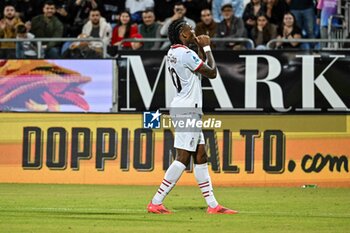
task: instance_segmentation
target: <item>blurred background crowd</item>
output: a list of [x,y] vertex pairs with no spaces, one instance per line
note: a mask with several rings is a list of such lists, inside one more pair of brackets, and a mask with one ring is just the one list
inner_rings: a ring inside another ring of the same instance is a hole
[[[123,39],[132,38],[167,38],[167,29],[172,21],[182,18],[192,26],[197,35],[206,34],[213,38],[222,38],[231,39],[231,41],[225,41],[213,42],[212,47],[216,50],[265,49],[271,39],[329,38],[329,27],[342,28],[344,23],[344,11],[341,7],[342,1],[337,0],[181,0],[41,0],[2,0],[0,4],[0,39],[8,39],[12,38],[23,39],[25,42],[0,42],[0,58],[24,58],[37,57],[36,43],[24,40],[38,38],[97,38],[101,41],[88,42],[54,41],[44,42],[41,48],[44,58],[56,58],[97,57],[101,55],[103,42],[108,46],[108,52],[110,56],[116,55],[118,50],[165,50],[169,48],[169,42],[165,40],[127,42]],[[275,42],[272,47],[284,49],[308,49],[321,48],[327,44],[290,42]],[[250,38],[253,42],[254,46],[234,40],[238,38]]]

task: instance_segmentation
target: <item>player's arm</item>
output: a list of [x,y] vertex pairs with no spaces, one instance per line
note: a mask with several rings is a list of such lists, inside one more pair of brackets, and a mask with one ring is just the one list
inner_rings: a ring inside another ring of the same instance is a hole
[[204,51],[202,51],[203,49],[202,48],[198,48],[198,52],[197,53],[199,57],[202,61],[205,61],[206,59]]
[[217,70],[216,63],[211,50],[210,47],[210,37],[205,35],[201,35],[195,38],[195,40],[198,47],[203,48],[203,52],[204,52],[207,59],[207,64],[203,63],[203,65],[196,71],[198,72],[204,76],[210,79],[212,79],[216,78],[217,74]]
[[206,56],[204,51],[202,47],[201,47],[197,44],[196,44],[198,48],[198,56],[202,59],[200,60],[205,61],[206,60]]

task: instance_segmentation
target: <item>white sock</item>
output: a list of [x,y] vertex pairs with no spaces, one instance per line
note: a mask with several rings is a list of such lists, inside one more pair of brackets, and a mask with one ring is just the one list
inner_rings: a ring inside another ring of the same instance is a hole
[[178,180],[181,176],[186,167],[184,164],[176,160],[175,160],[166,171],[164,178],[158,190],[152,200],[153,205],[154,204],[162,204],[163,200],[172,189],[175,185]]
[[212,185],[208,169],[208,167],[207,163],[203,164],[195,164],[194,167],[194,174],[200,189],[201,189],[202,194],[208,206],[212,207],[210,208],[215,208],[218,204],[218,203],[215,198],[213,191]]

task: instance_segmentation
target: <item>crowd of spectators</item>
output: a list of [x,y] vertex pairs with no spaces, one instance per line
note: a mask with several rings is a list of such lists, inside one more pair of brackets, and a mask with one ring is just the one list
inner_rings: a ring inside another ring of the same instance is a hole
[[[214,38],[250,38],[254,43],[255,49],[265,49],[268,41],[277,38],[327,38],[328,17],[337,13],[338,0],[181,0],[82,0],[5,0],[0,2],[0,38],[17,38],[21,39],[44,38],[98,38],[108,45],[108,51],[111,56],[115,55],[118,50],[166,50],[170,43],[157,41],[153,42],[123,42],[124,38],[166,38],[168,27],[172,21],[181,18],[187,21],[193,28],[197,35],[206,34]],[[43,42],[42,53],[45,58],[76,57],[101,56],[103,46],[101,41],[89,42],[53,42]],[[37,56],[36,43],[26,42],[1,42],[0,47],[0,58],[21,58]],[[211,45],[216,49],[231,49],[235,50],[249,48],[247,43],[231,41],[216,42]],[[305,48],[304,44],[298,43],[276,43],[275,46],[279,48]],[[313,47],[313,44],[305,46]]]

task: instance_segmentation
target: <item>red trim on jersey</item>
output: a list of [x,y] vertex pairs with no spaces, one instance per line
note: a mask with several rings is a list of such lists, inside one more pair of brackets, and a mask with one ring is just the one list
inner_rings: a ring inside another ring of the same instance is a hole
[[180,44],[174,44],[176,45],[172,45],[171,48],[173,49],[181,47],[188,49],[189,48],[184,45]]
[[201,62],[198,66],[194,71],[196,72],[197,71],[203,66],[204,62],[202,60]]

